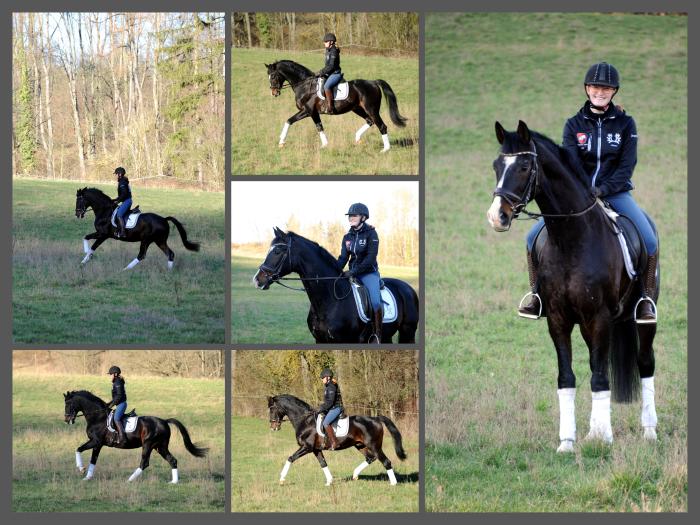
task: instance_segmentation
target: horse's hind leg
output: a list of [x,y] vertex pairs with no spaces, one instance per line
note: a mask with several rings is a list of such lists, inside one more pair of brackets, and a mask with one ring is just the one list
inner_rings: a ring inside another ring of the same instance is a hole
[[151,243],[151,241],[142,240],[140,246],[139,255],[129,263],[123,270],[127,270],[131,269],[141,262],[145,258],[147,250]]
[[390,145],[387,128],[379,113],[379,107],[376,108],[368,109],[371,118],[377,126],[381,134],[383,142],[383,148],[382,152],[386,152],[390,149]]
[[166,241],[161,241],[156,243],[159,248],[161,249],[168,259],[168,269],[172,269],[174,265],[174,258],[175,254],[168,246]]
[[403,344],[415,344],[415,334],[417,330],[417,323],[402,323],[399,327],[399,336],[398,343]]
[[391,462],[387,456],[386,456],[381,448],[378,448],[377,453],[377,457],[382,463],[387,471],[389,479],[390,485],[396,485],[397,481],[396,476],[393,470]]
[[178,469],[177,464],[177,460],[170,452],[166,443],[162,445],[159,445],[156,449],[159,454],[170,464],[172,471],[172,477],[171,484],[177,484],[179,480]]
[[642,401],[641,422],[645,439],[656,440],[657,438],[656,428],[657,424],[657,418],[655,406],[655,389],[654,384],[655,362],[653,343],[656,331],[656,324],[637,325],[639,337],[639,344],[638,367],[641,379],[642,393]]
[[140,465],[132,474],[128,479],[129,482],[131,482],[138,478],[142,473],[149,465],[150,456],[154,447],[152,443],[147,442],[143,444],[142,452],[142,456],[141,460]]
[[360,141],[361,137],[374,123],[365,110],[361,106],[357,106],[357,107],[353,109],[353,112],[365,120],[367,122],[355,133],[355,142],[357,145]]
[[364,461],[354,469],[352,479],[357,481],[361,472],[378,458],[374,455],[365,447],[361,451],[365,457],[365,461]]

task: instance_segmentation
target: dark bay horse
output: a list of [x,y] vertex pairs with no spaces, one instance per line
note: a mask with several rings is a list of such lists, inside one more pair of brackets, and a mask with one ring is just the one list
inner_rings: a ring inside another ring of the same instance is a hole
[[517,132],[508,132],[497,122],[494,129],[502,150],[494,163],[497,182],[493,202],[486,217],[496,231],[508,231],[513,220],[533,198],[540,208],[547,229],[548,239],[538,258],[538,278],[539,290],[547,316],[549,332],[557,353],[560,418],[559,453],[572,451],[576,436],[574,401],[576,380],[572,367],[571,333],[577,322],[590,354],[592,406],[588,437],[612,443],[610,400],[629,403],[638,397],[641,378],[642,402],[641,422],[645,438],[655,440],[657,423],[653,382],[655,367],[653,345],[657,324],[635,324],[634,308],[641,291],[638,281],[630,278],[626,272],[621,249],[603,209],[592,194],[590,183],[568,166],[563,149],[543,135],[530,131],[525,123],[520,120]]
[[[287,120],[280,136],[279,147],[284,146],[289,127],[296,122],[310,116],[317,127],[323,148],[327,146],[328,142],[320,117],[320,113],[327,113],[325,102],[317,94],[317,78],[313,72],[304,66],[290,60],[282,60],[266,65],[272,97],[279,96],[285,82],[289,83],[294,92],[296,105],[299,111]],[[335,114],[341,114],[352,111],[367,122],[356,133],[354,142],[359,143],[361,137],[371,126],[376,125],[381,133],[384,147],[383,152],[390,149],[387,127],[380,115],[382,91],[388,103],[391,121],[398,127],[404,127],[406,120],[399,112],[396,96],[389,84],[383,80],[367,80],[358,79],[349,81],[349,91],[347,99],[334,102]]]
[[103,446],[125,449],[142,448],[142,458],[139,466],[127,480],[134,481],[148,466],[151,453],[155,450],[170,464],[172,471],[171,483],[176,484],[179,480],[177,460],[170,452],[168,448],[171,435],[169,424],[175,425],[179,430],[187,451],[194,456],[201,458],[206,456],[208,449],[194,445],[186,428],[181,422],[174,418],[164,419],[152,416],[138,416],[138,422],[134,431],[126,433],[126,441],[119,445],[116,441],[116,433],[107,429],[107,418],[110,411],[105,402],[88,391],[74,391],[64,394],[65,408],[64,419],[67,424],[74,424],[79,412],[86,418],[88,441],[76,449],[76,465],[81,474],[86,471],[83,464],[81,453],[86,450],[93,449],[85,480],[91,479],[101,450]]
[[[188,240],[184,226],[176,218],[169,216],[164,218],[154,213],[141,213],[135,226],[126,230],[126,238],[116,237],[117,229],[111,222],[111,217],[116,207],[115,202],[98,188],[85,188],[77,190],[75,216],[83,219],[88,209],[92,208],[95,214],[94,226],[96,231],[85,236],[83,241],[85,256],[82,261],[82,265],[89,261],[97,248],[106,240],[110,238],[126,242],[140,242],[139,254],[123,270],[131,269],[144,259],[149,246],[154,242],[168,258],[168,268],[172,270],[175,255],[166,242],[170,232],[169,220],[175,225],[186,249],[192,251],[199,251],[199,244]],[[91,247],[88,241],[92,239],[96,239]]]
[[[254,276],[253,281],[257,288],[267,290],[271,285],[290,273],[297,273],[310,302],[310,309],[307,319],[308,328],[318,343],[367,343],[372,333],[371,325],[360,320],[352,293],[347,278],[340,277],[343,271],[338,265],[336,258],[318,244],[292,232],[286,232],[274,227],[275,236],[265,259]],[[393,294],[397,302],[398,314],[395,321],[383,324],[381,343],[391,343],[394,333],[399,332],[399,343],[414,343],[419,319],[419,306],[417,294],[409,284],[398,279],[386,278],[384,284]]]
[[[280,484],[284,483],[287,474],[292,463],[309,453],[314,453],[326,477],[326,486],[331,485],[333,479],[324,457],[323,450],[327,448],[324,437],[319,435],[316,430],[316,414],[311,406],[297,397],[285,394],[272,397],[268,397],[269,419],[272,431],[279,431],[285,415],[294,427],[299,449],[287,459],[280,476]],[[402,461],[407,457],[402,445],[402,437],[396,426],[387,416],[350,416],[348,435],[339,438],[336,451],[353,447],[365,455],[365,460],[353,471],[353,480],[357,480],[361,471],[378,458],[387,470],[391,485],[396,485],[397,481],[391,462],[383,452],[382,447],[384,432],[382,425],[386,426],[394,441],[395,452]]]

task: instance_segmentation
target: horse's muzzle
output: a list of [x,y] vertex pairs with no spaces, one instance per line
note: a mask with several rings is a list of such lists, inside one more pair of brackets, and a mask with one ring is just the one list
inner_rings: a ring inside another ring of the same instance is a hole
[[271,88],[271,95],[274,97],[278,97],[281,93],[279,89],[277,88]]
[[281,428],[281,422],[277,421],[271,421],[270,424],[270,429],[273,431],[279,431]]
[[487,212],[487,220],[493,229],[498,232],[508,231],[511,225],[513,216],[513,211],[509,204],[503,200],[500,196],[495,196],[491,206]]
[[263,290],[268,290],[272,282],[267,274],[262,270],[258,270],[253,278],[253,283],[258,289]]

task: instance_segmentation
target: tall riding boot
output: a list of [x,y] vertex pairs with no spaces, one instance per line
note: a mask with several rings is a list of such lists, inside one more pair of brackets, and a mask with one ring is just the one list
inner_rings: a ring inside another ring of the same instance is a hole
[[124,427],[121,419],[117,420],[115,418],[114,423],[117,430],[118,436],[117,444],[122,445],[126,443],[126,438],[124,430]]
[[[532,252],[528,250],[527,253],[527,262],[528,266],[529,280],[531,291],[521,299],[518,311],[519,316],[531,319],[537,319],[541,317],[542,311],[542,304],[541,299],[537,291],[537,271],[533,257]],[[530,295],[530,300],[528,304],[523,305],[523,301]]]
[[126,237],[125,226],[125,222],[123,217],[119,216],[117,216],[118,231],[117,236],[121,238],[125,238]]
[[329,439],[330,444],[329,448],[330,450],[334,450],[338,447],[338,442],[333,429],[332,425],[326,425],[324,428],[326,434]]
[[657,321],[657,309],[653,298],[656,294],[657,290],[656,272],[658,261],[658,255],[655,254],[647,258],[647,264],[642,277],[643,294],[642,298],[638,301],[635,315],[637,324],[655,324]]
[[373,332],[369,339],[369,343],[381,344],[382,338],[383,316],[383,308],[380,306],[377,310],[373,312],[373,327],[372,325]]
[[326,99],[327,103],[327,110],[328,114],[335,114],[335,111],[333,99],[333,90],[331,89],[324,89],[324,95]]

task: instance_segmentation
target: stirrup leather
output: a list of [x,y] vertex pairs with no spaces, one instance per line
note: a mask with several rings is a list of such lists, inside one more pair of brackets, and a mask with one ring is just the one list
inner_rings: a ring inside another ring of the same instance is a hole
[[[540,319],[542,315],[542,307],[543,305],[542,300],[539,294],[535,292],[527,292],[523,297],[520,302],[518,306],[518,315],[521,317],[531,319]],[[530,314],[525,314],[520,311],[525,301],[529,296],[533,296],[537,298],[539,302],[539,311],[537,316]]]
[[[649,296],[645,295],[638,300],[635,305],[634,310],[634,319],[637,324],[656,324],[658,319],[657,308],[655,303],[653,299]],[[637,316],[638,307],[643,301],[648,301],[651,305],[654,318],[652,319],[638,319]]]

